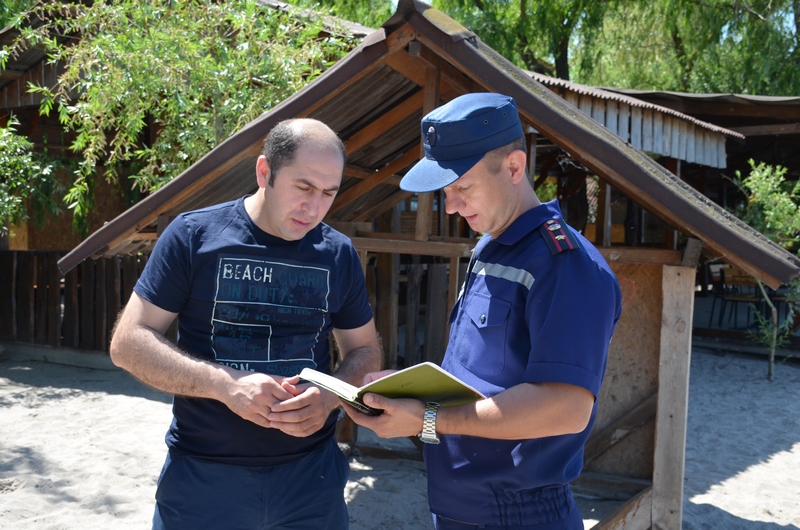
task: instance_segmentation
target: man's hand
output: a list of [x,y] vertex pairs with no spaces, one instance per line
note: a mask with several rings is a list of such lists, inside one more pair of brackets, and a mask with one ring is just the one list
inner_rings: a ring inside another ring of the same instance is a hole
[[282,388],[292,396],[272,406],[267,418],[271,427],[279,429],[283,432],[292,436],[301,437],[309,436],[322,428],[330,413],[340,405],[339,398],[333,394],[310,384],[298,384],[300,377],[296,376],[282,381]]
[[425,405],[421,401],[414,399],[392,399],[368,392],[364,397],[364,401],[368,406],[385,410],[381,415],[371,416],[360,412],[356,409],[344,403],[342,405],[345,411],[353,420],[356,424],[372,429],[380,438],[389,438],[415,436],[419,434],[422,430]]
[[273,408],[282,402],[295,397],[292,393],[281,385],[285,378],[260,373],[241,371],[230,369],[231,382],[223,401],[229,409],[241,417],[265,428],[275,427],[268,418]]

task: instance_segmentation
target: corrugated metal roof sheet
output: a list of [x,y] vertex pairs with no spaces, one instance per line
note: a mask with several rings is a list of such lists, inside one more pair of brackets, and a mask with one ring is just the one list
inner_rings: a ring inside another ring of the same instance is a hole
[[527,72],[532,78],[546,86],[555,87],[583,95],[589,95],[596,98],[620,102],[633,107],[653,110],[663,114],[670,115],[708,130],[734,138],[744,139],[744,135],[697,119],[693,117],[670,108],[658,105],[627,95],[633,91],[624,91],[592,87],[533,72]]

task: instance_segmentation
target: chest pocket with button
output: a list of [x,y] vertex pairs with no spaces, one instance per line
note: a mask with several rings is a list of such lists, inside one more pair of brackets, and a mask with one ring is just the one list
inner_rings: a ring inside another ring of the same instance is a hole
[[[505,366],[506,340],[508,320],[511,305],[509,301],[479,293],[472,293],[464,302],[459,339],[459,345],[456,351],[462,365],[477,375],[495,375],[501,373]],[[463,317],[469,317],[468,321]]]

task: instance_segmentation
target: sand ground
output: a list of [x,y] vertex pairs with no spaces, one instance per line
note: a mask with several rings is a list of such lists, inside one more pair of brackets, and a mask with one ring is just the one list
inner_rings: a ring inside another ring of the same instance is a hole
[[[163,437],[171,416],[169,397],[145,387],[122,371],[82,368],[45,362],[11,359],[0,354],[0,529],[149,529],[156,479],[166,453]],[[765,358],[715,353],[695,349],[692,360],[686,457],[683,529],[767,530],[800,528],[800,362],[796,361],[777,366],[775,381],[767,382]],[[431,527],[426,498],[424,465],[417,459],[371,457],[355,454],[350,456],[351,473],[346,492],[353,530],[380,529],[423,529]],[[587,529],[594,525],[616,503],[601,503],[579,498]],[[358,443],[378,445],[402,451],[414,451],[410,440],[381,441],[362,429]]]

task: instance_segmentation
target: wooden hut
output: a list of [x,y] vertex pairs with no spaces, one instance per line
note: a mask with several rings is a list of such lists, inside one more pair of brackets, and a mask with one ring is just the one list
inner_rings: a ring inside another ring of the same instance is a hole
[[[474,242],[463,222],[444,214],[438,194],[411,195],[398,189],[399,177],[421,156],[419,118],[429,110],[465,92],[492,91],[513,96],[533,140],[530,147],[555,146],[570,158],[569,166],[596,174],[606,194],[600,203],[594,238],[621,281],[625,311],[612,344],[596,425],[587,447],[585,471],[574,487],[625,501],[620,509],[600,523],[599,528],[679,528],[681,524],[683,476],[695,270],[700,248],[735,265],[775,288],[800,273],[800,261],[715,205],[636,147],[499,56],[473,33],[424,3],[401,0],[394,16],[321,77],[219,145],[172,182],[104,226],[60,260],[60,269],[69,275],[84,259],[148,252],[163,228],[177,213],[245,195],[255,189],[253,169],[263,136],[281,119],[312,116],[329,124],[345,140],[349,158],[342,187],[327,220],[348,233],[362,256],[373,293],[378,325],[386,350],[386,364],[393,365],[399,354],[398,328],[404,313],[406,330],[416,322],[415,310],[424,303],[426,359],[443,352],[445,336],[440,325],[461,281],[459,271]],[[611,188],[689,239],[678,248],[614,246],[608,233]],[[422,267],[428,270],[424,297],[416,277]],[[540,174],[543,156],[532,157],[532,175]]]

